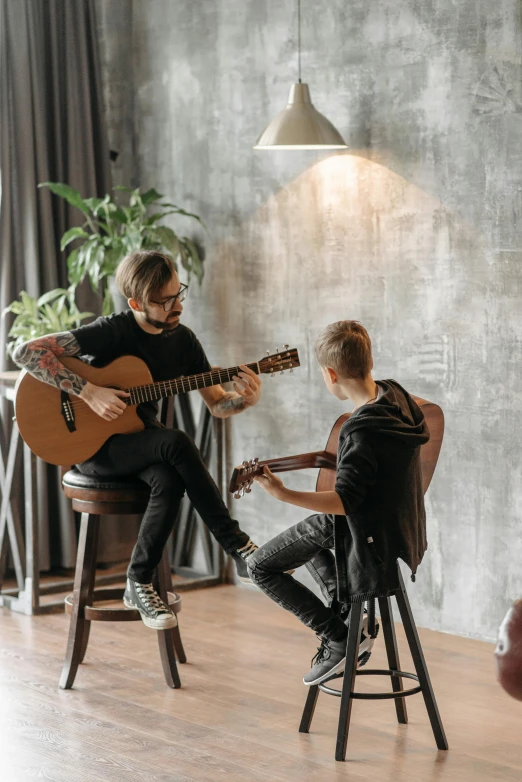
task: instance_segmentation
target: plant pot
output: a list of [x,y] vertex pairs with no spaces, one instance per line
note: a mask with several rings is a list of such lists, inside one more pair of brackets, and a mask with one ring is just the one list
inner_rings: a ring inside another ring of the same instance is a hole
[[116,283],[115,277],[111,274],[108,278],[108,287],[113,301],[114,307],[114,312],[117,313],[123,312],[129,309],[128,302],[127,300],[120,291]]

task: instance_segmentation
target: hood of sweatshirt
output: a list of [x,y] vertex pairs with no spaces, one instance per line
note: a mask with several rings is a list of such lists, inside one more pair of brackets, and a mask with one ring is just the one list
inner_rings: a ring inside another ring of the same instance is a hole
[[405,446],[415,448],[429,441],[429,432],[422,411],[406,390],[393,380],[378,380],[378,384],[384,392],[375,403],[363,405],[343,424],[342,431],[344,436],[363,429],[370,430],[375,433],[399,439]]

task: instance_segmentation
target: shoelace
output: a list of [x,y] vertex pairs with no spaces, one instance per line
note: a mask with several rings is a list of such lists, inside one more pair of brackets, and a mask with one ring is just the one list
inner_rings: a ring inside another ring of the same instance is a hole
[[140,598],[150,609],[154,610],[158,613],[170,613],[170,610],[161,599],[151,584],[140,584],[136,583],[136,590]]
[[330,658],[331,654],[331,650],[327,640],[323,639],[321,643],[320,647],[318,647],[317,652],[314,656],[311,661],[311,667],[321,662]]
[[247,544],[242,548],[237,551],[243,559],[245,559],[255,552],[258,548],[258,546],[250,540],[249,540]]

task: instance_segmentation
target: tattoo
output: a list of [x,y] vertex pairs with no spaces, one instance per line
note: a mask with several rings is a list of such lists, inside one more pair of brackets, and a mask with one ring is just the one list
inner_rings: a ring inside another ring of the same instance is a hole
[[249,406],[241,396],[234,392],[227,392],[226,395],[216,402],[212,409],[212,413],[217,416],[226,417],[241,412]]
[[71,332],[61,332],[26,342],[17,348],[13,356],[14,361],[38,379],[69,393],[79,395],[86,381],[65,367],[58,358],[62,356],[81,356],[81,349],[77,340]]

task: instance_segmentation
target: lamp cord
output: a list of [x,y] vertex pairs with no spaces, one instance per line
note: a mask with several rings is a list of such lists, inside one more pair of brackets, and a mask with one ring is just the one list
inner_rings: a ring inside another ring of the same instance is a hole
[[298,0],[298,80],[301,84],[301,0]]

